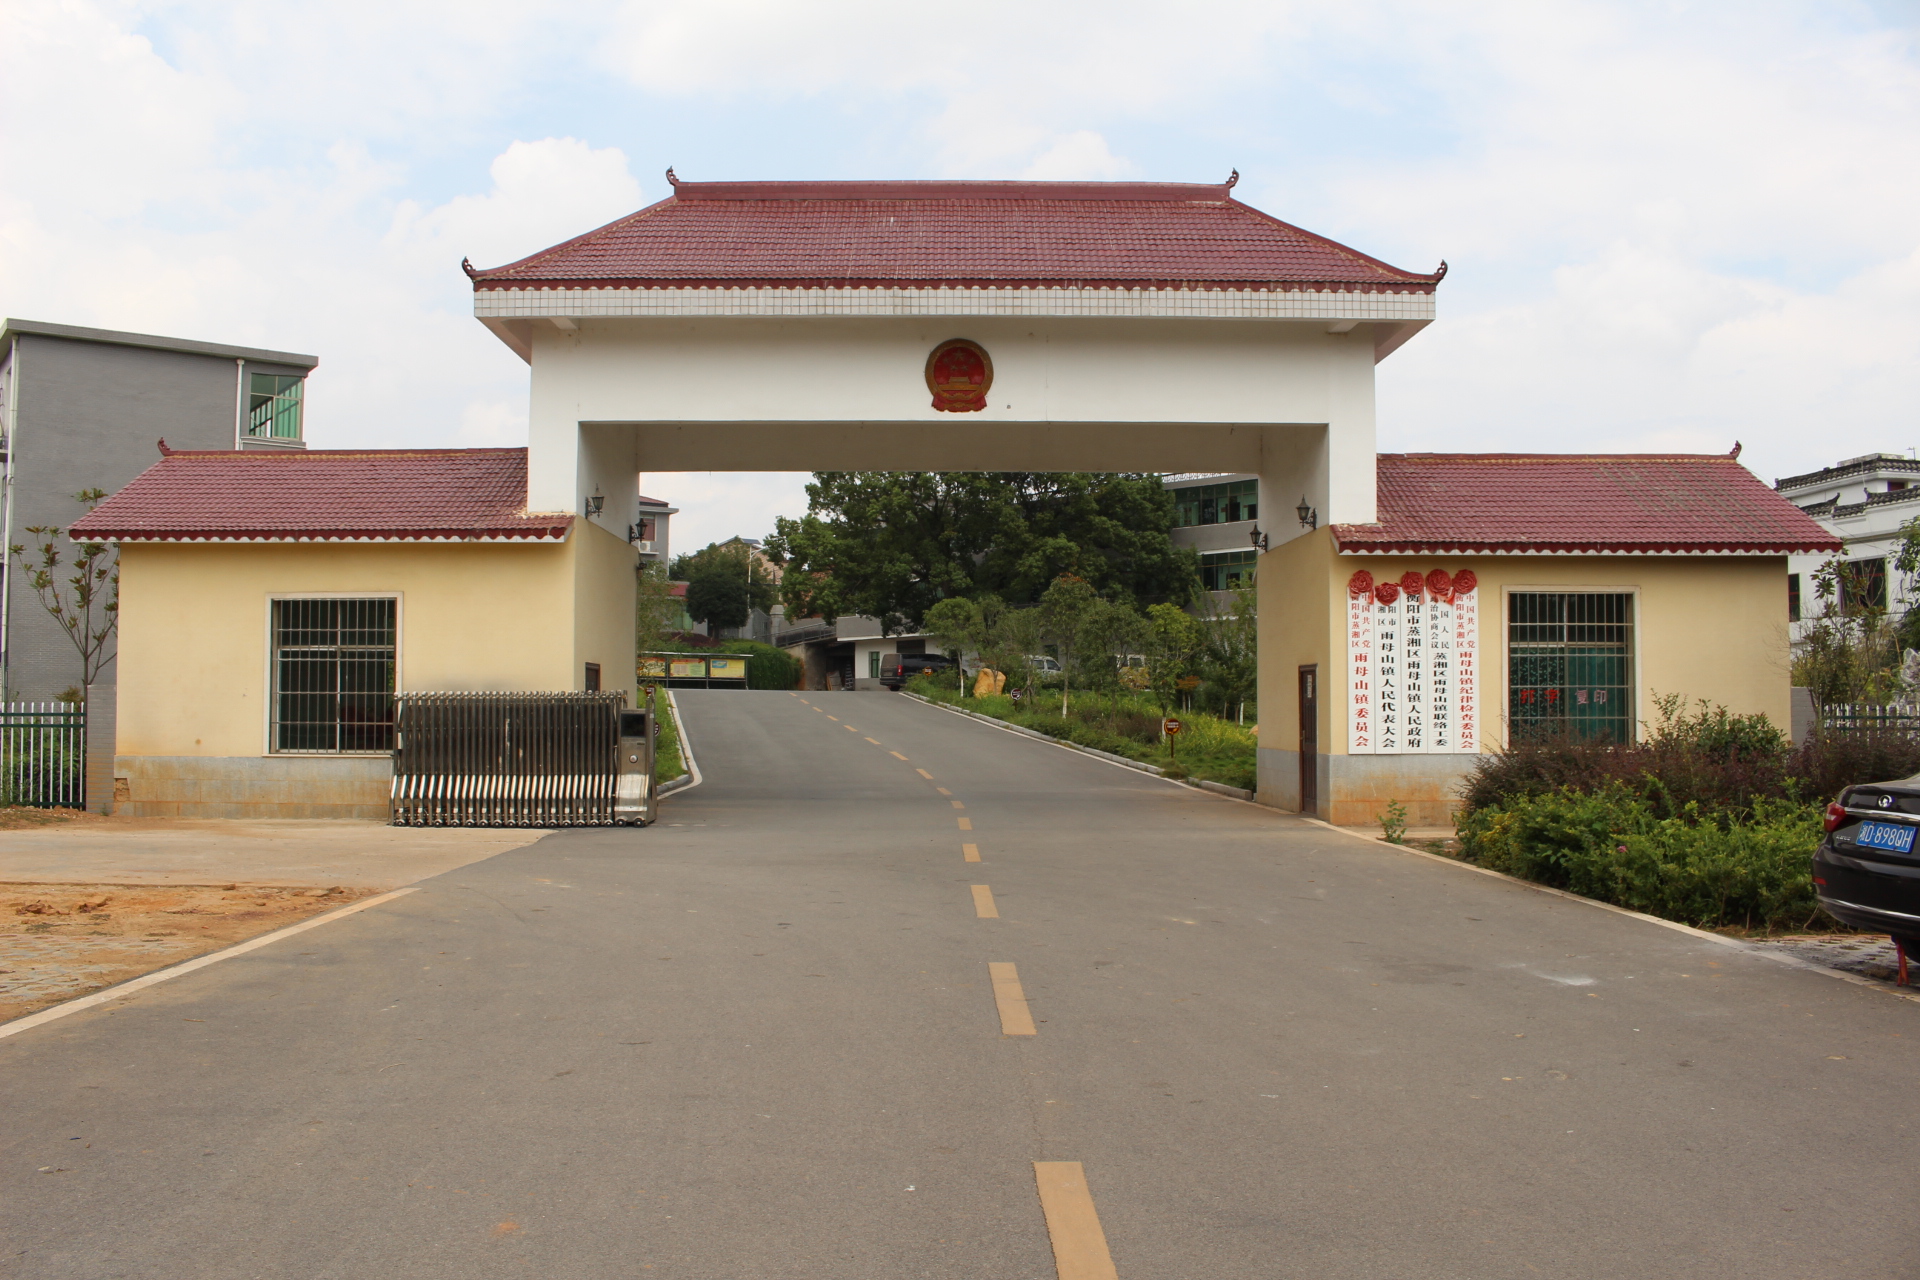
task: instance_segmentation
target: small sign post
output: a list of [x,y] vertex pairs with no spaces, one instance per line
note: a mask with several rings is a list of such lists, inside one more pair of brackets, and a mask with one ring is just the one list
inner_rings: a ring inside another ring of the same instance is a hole
[[1176,759],[1175,746],[1175,739],[1184,727],[1181,721],[1174,717],[1167,717],[1163,719],[1161,727],[1169,748],[1170,760]]

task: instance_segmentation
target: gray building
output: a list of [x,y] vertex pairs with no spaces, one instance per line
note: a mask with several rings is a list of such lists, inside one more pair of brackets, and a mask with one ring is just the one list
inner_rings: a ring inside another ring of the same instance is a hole
[[[0,330],[0,426],[5,450],[0,456],[0,522],[6,542],[36,553],[32,526],[70,526],[84,511],[72,496],[88,488],[116,492],[158,459],[158,440],[174,450],[302,449],[304,445],[305,379],[318,362],[315,356],[8,318]],[[82,683],[82,663],[74,643],[38,600],[16,557],[9,556],[0,581],[0,677],[6,701],[52,700]],[[95,682],[114,682],[110,661]],[[62,541],[63,563],[70,565],[74,548]]]
[[1175,546],[1195,549],[1199,554],[1202,586],[1214,594],[1216,608],[1230,608],[1230,593],[1251,573],[1257,554],[1252,540],[1259,518],[1258,476],[1248,473],[1224,474],[1188,474],[1163,476],[1163,486],[1173,494],[1177,514],[1170,538]]

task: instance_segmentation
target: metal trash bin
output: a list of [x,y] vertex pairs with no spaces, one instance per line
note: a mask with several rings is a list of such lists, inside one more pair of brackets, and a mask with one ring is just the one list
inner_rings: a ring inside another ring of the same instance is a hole
[[619,717],[618,761],[613,821],[617,824],[646,826],[657,817],[657,796],[655,782],[655,753],[656,731],[654,691],[649,687],[644,706],[636,710],[621,710]]

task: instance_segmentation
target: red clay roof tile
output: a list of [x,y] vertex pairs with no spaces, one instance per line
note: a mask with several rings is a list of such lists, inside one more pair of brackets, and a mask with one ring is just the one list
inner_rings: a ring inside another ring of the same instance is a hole
[[1435,552],[1606,554],[1776,554],[1839,550],[1839,540],[1729,456],[1667,455],[1382,454],[1378,459],[1378,523],[1332,525],[1336,547],[1346,553]]
[[1443,273],[1411,274],[1234,201],[1226,184],[992,182],[848,182],[682,183],[671,197],[605,226],[511,264],[473,273],[475,289],[616,287],[1099,286],[1430,293]]
[[70,533],[77,541],[367,541],[474,540],[559,541],[568,536],[573,515],[526,512],[526,449],[236,451],[176,451],[164,457],[74,525]]

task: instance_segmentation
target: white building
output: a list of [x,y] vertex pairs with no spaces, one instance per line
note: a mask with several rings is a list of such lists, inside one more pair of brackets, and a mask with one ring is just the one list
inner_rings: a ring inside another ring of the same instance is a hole
[[[1819,471],[1777,480],[1774,488],[1846,544],[1841,556],[1852,570],[1850,578],[1863,584],[1866,603],[1899,613],[1920,596],[1920,579],[1899,574],[1893,566],[1903,524],[1920,516],[1920,460],[1900,454],[1874,453],[1845,460]],[[1818,615],[1816,575],[1828,557],[1817,553],[1792,556],[1789,560],[1788,615],[1795,624]]]

